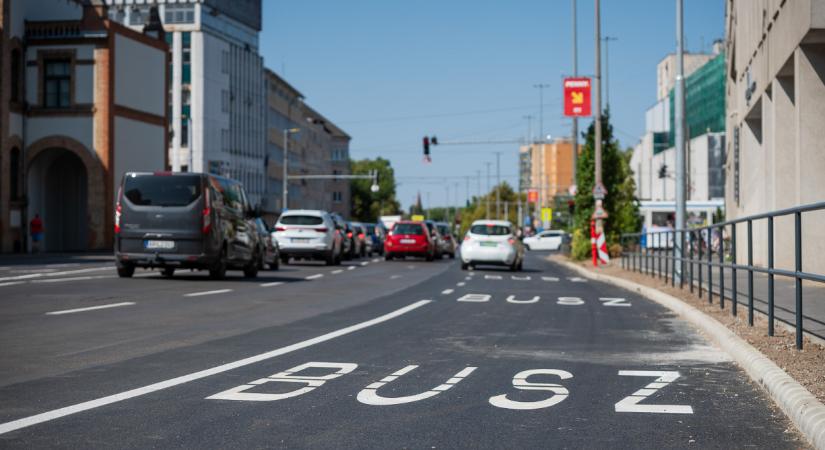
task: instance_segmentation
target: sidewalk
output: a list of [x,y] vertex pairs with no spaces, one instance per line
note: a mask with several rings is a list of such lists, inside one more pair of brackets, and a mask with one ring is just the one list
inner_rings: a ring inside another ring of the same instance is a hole
[[105,252],[88,252],[66,253],[50,253],[28,254],[0,254],[0,267],[26,266],[56,264],[87,263],[113,263],[114,259],[113,255],[110,250]]
[[[825,284],[803,281],[803,327],[805,331],[825,341]],[[774,314],[776,319],[791,325],[795,325],[796,301],[795,281],[791,278],[780,276],[774,276]],[[768,275],[754,272],[753,276],[754,298],[754,309],[765,314],[768,310]],[[736,270],[738,314],[747,317],[748,297],[748,271]],[[730,308],[733,294],[733,275],[731,269],[724,269],[724,285],[726,308]],[[718,267],[712,267],[713,303],[719,305],[720,271]],[[701,268],[702,276],[703,299],[707,299],[708,267],[704,264]],[[698,296],[699,266],[693,265],[694,291]],[[659,278],[659,266],[654,255],[651,269]],[[687,282],[690,276],[690,266],[685,271],[686,279],[685,289],[689,290]],[[621,258],[617,258],[614,263],[621,268]],[[627,261],[632,269],[632,262],[629,257]],[[639,260],[635,260],[639,271]],[[661,268],[664,270],[664,260]],[[670,277],[668,272],[668,284]]]

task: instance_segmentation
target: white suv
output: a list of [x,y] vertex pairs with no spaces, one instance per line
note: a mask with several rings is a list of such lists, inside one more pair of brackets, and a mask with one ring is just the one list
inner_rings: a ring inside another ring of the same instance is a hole
[[288,264],[290,258],[323,260],[328,265],[340,264],[342,257],[342,234],[328,212],[320,210],[289,210],[280,216],[271,235],[278,243],[282,263]]

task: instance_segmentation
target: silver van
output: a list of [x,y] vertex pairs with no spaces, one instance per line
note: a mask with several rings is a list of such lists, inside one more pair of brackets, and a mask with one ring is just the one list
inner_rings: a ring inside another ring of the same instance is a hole
[[177,268],[207,270],[213,279],[223,279],[227,269],[242,269],[246,277],[256,277],[264,254],[254,220],[257,215],[250,207],[242,185],[235,180],[203,173],[173,173],[169,172],[139,173],[125,173],[119,188],[115,216],[115,235],[114,250],[118,275],[122,277],[131,277],[137,267],[150,268],[161,268],[165,276],[172,276]]

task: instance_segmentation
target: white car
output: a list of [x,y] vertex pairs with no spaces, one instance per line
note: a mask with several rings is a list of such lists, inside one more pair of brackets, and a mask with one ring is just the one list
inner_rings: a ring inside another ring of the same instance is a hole
[[462,270],[479,265],[492,265],[507,266],[513,271],[521,270],[523,265],[524,247],[520,240],[514,235],[514,227],[509,221],[489,220],[479,220],[473,222],[461,245]]
[[288,263],[290,257],[298,259],[313,259],[325,261],[327,265],[340,264],[342,257],[342,233],[329,213],[319,210],[290,210],[280,215],[272,236],[277,242],[279,247],[281,260],[284,264]]
[[552,230],[547,230],[532,236],[523,239],[523,243],[528,250],[558,250],[563,243],[564,231]]

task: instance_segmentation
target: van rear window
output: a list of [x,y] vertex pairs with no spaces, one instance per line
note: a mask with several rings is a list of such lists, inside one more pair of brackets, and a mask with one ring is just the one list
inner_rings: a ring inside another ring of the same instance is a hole
[[321,225],[323,221],[322,217],[315,216],[297,215],[289,215],[280,217],[279,223],[283,225],[303,225],[308,226]]
[[141,206],[160,206],[164,207],[185,206],[189,205],[198,199],[201,195],[201,178],[197,176],[141,175],[129,176],[125,179],[124,195],[131,203]]

